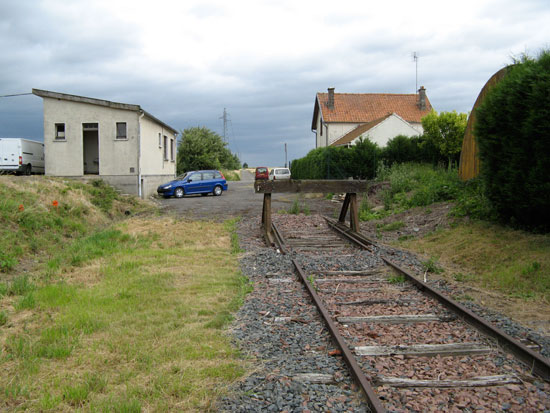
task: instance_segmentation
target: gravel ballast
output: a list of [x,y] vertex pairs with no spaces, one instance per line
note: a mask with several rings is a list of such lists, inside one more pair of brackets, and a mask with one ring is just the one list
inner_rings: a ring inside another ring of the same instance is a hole
[[[237,384],[229,397],[224,398],[218,407],[221,411],[240,412],[274,411],[279,412],[368,412],[366,401],[353,382],[341,357],[333,352],[336,348],[316,309],[295,273],[291,260],[296,259],[307,273],[338,270],[374,269],[383,265],[381,256],[387,257],[421,278],[424,267],[416,256],[407,252],[381,246],[375,249],[374,254],[356,249],[350,254],[334,258],[326,254],[298,254],[282,255],[274,249],[265,246],[261,237],[259,219],[247,219],[239,224],[238,232],[241,247],[244,251],[240,260],[241,272],[253,283],[254,288],[237,314],[230,333],[243,354],[252,360],[256,368],[254,372]],[[550,352],[550,339],[539,335],[515,323],[507,318],[471,303],[466,303],[470,309],[489,320],[509,334],[518,338],[531,338],[542,346],[542,354],[548,356]],[[284,225],[294,228],[300,225],[319,226],[319,217],[292,216],[286,215],[278,226],[285,233]],[[428,283],[449,295],[453,293],[452,287],[441,281],[432,281],[428,279]],[[382,387],[379,395],[388,400],[399,395],[393,389]],[[409,403],[403,399],[405,409],[422,411],[422,404]],[[457,406],[465,403],[468,394],[459,392],[456,400]],[[446,399],[445,392],[441,392],[441,405],[452,404],[456,401]],[[417,393],[428,400],[428,391],[422,390]],[[438,367],[428,365],[426,376],[431,377],[430,370]],[[380,369],[395,369],[391,362]],[[401,402],[397,401],[394,407],[399,411]],[[507,410],[507,406],[498,406],[498,410]],[[385,341],[391,343],[389,331]],[[400,390],[401,395],[413,392]],[[488,405],[490,409],[497,406]]]

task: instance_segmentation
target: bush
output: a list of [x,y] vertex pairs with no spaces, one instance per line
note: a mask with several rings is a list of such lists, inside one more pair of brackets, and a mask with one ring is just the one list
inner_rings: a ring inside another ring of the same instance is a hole
[[383,161],[385,166],[391,167],[394,163],[408,163],[413,162],[426,163],[430,163],[435,166],[447,163],[447,159],[439,150],[432,140],[428,140],[425,136],[415,136],[409,137],[402,135],[398,135],[388,141],[387,145],[381,149],[380,157]]
[[536,60],[527,58],[509,68],[507,75],[491,89],[477,111],[477,121],[475,125],[475,135],[478,141],[481,166],[481,178],[484,184],[485,193],[499,219],[507,223],[518,224],[522,227],[550,231],[550,221],[547,216],[550,209],[550,122],[550,51],[543,51]]
[[328,147],[318,148],[311,151],[303,158],[292,161],[291,165],[292,179],[346,179],[350,177],[357,179],[373,179],[376,173],[376,169],[380,158],[380,150],[376,144],[367,139],[359,141],[356,145],[349,147]]

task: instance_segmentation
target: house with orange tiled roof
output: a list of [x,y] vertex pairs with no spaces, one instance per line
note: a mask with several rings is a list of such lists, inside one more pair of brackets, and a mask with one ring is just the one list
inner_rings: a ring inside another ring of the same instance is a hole
[[432,107],[427,97],[425,88],[421,87],[417,94],[367,94],[335,93],[333,88],[329,88],[327,93],[317,93],[315,101],[312,123],[312,130],[316,135],[316,148],[325,146],[344,145],[351,145],[360,138],[368,137],[380,146],[385,146],[388,140],[398,135],[414,136],[423,134],[421,119],[431,111]]

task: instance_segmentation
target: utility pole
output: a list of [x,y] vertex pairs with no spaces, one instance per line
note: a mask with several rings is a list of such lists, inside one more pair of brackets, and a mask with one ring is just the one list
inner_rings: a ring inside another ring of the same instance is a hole
[[224,108],[223,115],[223,116],[218,119],[223,119],[223,141],[226,142],[227,142],[227,115],[226,108]]
[[287,143],[284,143],[285,153],[285,165],[283,166],[287,167]]

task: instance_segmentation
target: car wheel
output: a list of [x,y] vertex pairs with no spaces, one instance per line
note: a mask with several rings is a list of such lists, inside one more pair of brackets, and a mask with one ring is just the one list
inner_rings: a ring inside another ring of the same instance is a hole
[[25,175],[31,175],[32,169],[31,164],[27,164],[29,165],[26,165],[25,170]]
[[215,196],[220,196],[222,194],[222,190],[223,191],[221,186],[218,185],[214,187],[213,194]]
[[185,193],[183,188],[179,187],[174,189],[174,196],[177,198],[181,198],[183,197]]

